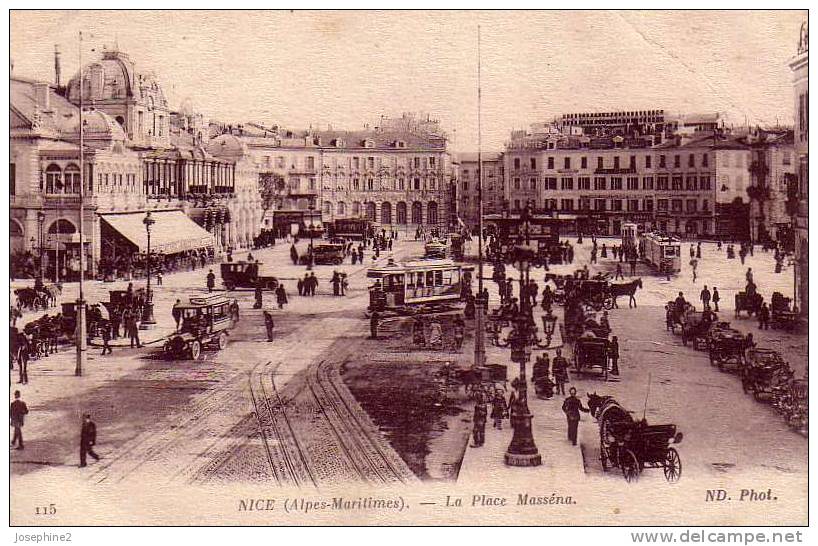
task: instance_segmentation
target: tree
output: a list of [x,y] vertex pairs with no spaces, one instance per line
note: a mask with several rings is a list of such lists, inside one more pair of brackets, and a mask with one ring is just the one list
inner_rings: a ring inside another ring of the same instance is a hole
[[272,208],[280,191],[284,189],[284,180],[283,176],[276,173],[259,173],[259,190],[263,212],[262,217],[266,216],[267,212]]

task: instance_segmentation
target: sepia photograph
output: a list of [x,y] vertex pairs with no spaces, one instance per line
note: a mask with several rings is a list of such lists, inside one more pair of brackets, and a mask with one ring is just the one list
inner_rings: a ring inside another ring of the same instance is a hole
[[10,10],[9,14],[9,525],[49,529],[19,532],[19,542],[60,542],[61,526],[736,526],[777,527],[808,526],[808,10],[307,10]]

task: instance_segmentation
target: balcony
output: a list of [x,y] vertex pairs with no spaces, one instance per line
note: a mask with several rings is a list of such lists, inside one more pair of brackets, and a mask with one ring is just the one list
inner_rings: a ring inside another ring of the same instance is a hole
[[598,168],[594,170],[594,174],[603,175],[615,175],[632,174],[636,174],[636,167],[628,167],[626,168]]

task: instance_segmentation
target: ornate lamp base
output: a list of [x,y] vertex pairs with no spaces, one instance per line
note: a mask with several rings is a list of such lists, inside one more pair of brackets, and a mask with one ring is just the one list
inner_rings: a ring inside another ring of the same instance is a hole
[[540,466],[542,463],[542,456],[538,453],[530,455],[524,454],[515,454],[506,452],[505,455],[505,462],[507,466],[526,467]]
[[511,419],[514,432],[511,442],[505,454],[505,463],[510,466],[529,467],[542,465],[542,457],[539,453],[533,438],[532,429],[532,416],[525,405],[519,404],[520,409],[517,415],[513,415]]

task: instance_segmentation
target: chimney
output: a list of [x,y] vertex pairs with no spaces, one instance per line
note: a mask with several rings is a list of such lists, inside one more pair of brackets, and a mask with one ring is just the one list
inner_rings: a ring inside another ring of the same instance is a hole
[[61,67],[59,46],[55,44],[54,49],[54,55],[55,77],[55,81],[57,89],[59,89],[61,85]]
[[34,89],[35,101],[39,109],[44,112],[51,111],[50,104],[50,86],[46,83],[39,82],[34,84]]

